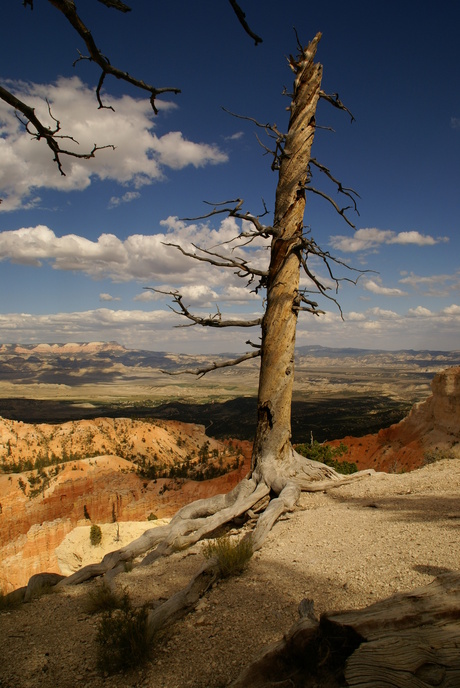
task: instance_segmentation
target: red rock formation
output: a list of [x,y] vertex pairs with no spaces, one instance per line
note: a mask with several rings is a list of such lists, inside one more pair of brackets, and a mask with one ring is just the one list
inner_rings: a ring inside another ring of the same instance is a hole
[[432,395],[424,401],[414,405],[407,417],[400,422],[380,431],[376,434],[359,437],[347,437],[327,443],[333,446],[343,443],[349,448],[345,459],[356,463],[359,469],[372,468],[382,471],[393,472],[410,471],[439,456],[446,455],[460,457],[460,367],[451,367],[436,375],[431,383]]
[[[240,452],[246,456],[245,463],[231,473],[212,480],[200,482],[164,479],[148,480],[139,476],[134,463],[112,455],[106,455],[64,463],[43,490],[31,498],[28,477],[36,475],[36,471],[19,474],[0,474],[0,591],[7,592],[27,583],[30,576],[41,571],[60,572],[54,550],[75,526],[87,523],[107,523],[113,521],[146,521],[151,512],[160,518],[171,516],[182,506],[190,501],[230,490],[248,470],[250,454],[250,443],[233,442],[235,451],[228,456],[233,458]],[[53,426],[53,439],[66,426],[74,438],[80,434],[86,443],[86,432],[78,433],[79,429],[86,430],[89,424],[93,432],[107,426],[109,431],[119,430],[122,422],[124,433],[127,425],[137,445],[157,448],[163,459],[168,455],[171,463],[183,459],[182,454],[188,449],[199,447],[209,440],[211,449],[219,449],[219,455],[225,454],[225,444],[206,437],[203,427],[173,422],[163,422],[148,433],[143,431],[148,424],[121,419],[98,419],[94,422],[83,421],[79,424],[63,424],[58,430]],[[36,447],[37,426],[29,426],[29,433],[26,424],[2,421],[3,439],[10,437],[12,430],[17,442],[18,434],[24,438],[21,447]],[[39,437],[43,437],[51,426],[40,425]],[[95,434],[93,441],[100,442],[100,436]],[[140,439],[145,436],[149,440],[144,444]],[[182,440],[177,447],[178,436]]]

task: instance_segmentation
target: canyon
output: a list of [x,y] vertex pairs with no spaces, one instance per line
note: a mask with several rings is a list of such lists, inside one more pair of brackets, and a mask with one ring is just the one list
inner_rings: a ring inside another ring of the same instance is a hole
[[[0,419],[0,533],[0,590],[6,593],[26,584],[32,574],[44,571],[62,572],[56,550],[74,529],[97,524],[138,522],[148,529],[158,519],[170,517],[183,505],[197,499],[230,490],[250,469],[251,442],[244,440],[217,439],[202,425],[162,419],[105,418],[101,417],[61,423],[27,423],[6,418]],[[460,457],[460,366],[453,366],[435,374],[431,384],[431,395],[413,405],[408,415],[399,422],[373,433],[361,436],[347,436],[328,442],[333,445],[345,444],[348,450],[342,459],[356,463],[359,469],[366,468],[395,473],[413,470],[438,459]],[[78,567],[79,553],[73,552],[73,566]],[[195,480],[213,475],[211,479]],[[94,549],[96,559],[101,553]]]

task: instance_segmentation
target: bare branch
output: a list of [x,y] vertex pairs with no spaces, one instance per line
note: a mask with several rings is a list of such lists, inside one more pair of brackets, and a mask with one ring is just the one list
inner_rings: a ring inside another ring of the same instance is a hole
[[353,203],[354,208],[355,212],[359,215],[359,214],[355,197],[360,198],[359,194],[353,189],[348,187],[344,187],[340,181],[335,178],[327,167],[318,162],[315,158],[311,158],[309,163],[315,166],[329,178],[337,187],[338,193],[341,193],[349,198]]
[[336,211],[345,221],[348,225],[354,229],[356,229],[355,225],[353,224],[345,214],[352,206],[348,206],[341,209],[334,200],[324,192],[313,187],[306,185],[303,187],[306,191],[311,192],[316,194],[320,196],[329,202],[333,206]]
[[252,320],[222,320],[222,314],[217,306],[217,311],[213,316],[205,317],[197,316],[191,313],[188,308],[183,304],[183,295],[176,290],[166,291],[150,287],[143,287],[145,289],[166,295],[171,296],[174,302],[179,307],[179,311],[171,306],[167,306],[175,313],[185,317],[192,322],[187,325],[179,325],[175,327],[189,327],[195,325],[199,325],[207,327],[221,328],[230,327],[252,327],[259,326],[262,321],[262,317]]
[[280,162],[284,152],[284,146],[286,138],[286,135],[278,130],[277,125],[263,124],[259,122],[254,118],[236,114],[225,108],[221,108],[226,112],[232,116],[241,119],[252,122],[258,127],[263,129],[269,137],[275,140],[275,150],[273,151],[264,145],[257,136],[256,137],[259,143],[266,152],[272,154],[274,157],[271,167],[272,170],[279,170]]
[[124,13],[132,11],[131,10],[131,8],[119,0],[97,0],[101,3],[110,8],[111,7]]
[[167,246],[171,246],[177,249],[184,255],[195,259],[195,260],[208,263],[217,267],[230,268],[234,268],[237,276],[244,278],[249,277],[248,285],[252,283],[253,279],[257,276],[261,278],[259,285],[256,289],[256,294],[258,289],[265,285],[265,282],[268,275],[268,271],[250,267],[247,261],[243,258],[223,256],[215,252],[198,247],[192,244],[194,248],[204,254],[203,256],[187,251],[179,245],[172,243],[168,243],[162,242]]
[[[87,159],[94,158],[96,151],[108,148],[116,149],[113,145],[98,146],[94,144],[93,148],[90,152],[81,153],[61,148],[59,143],[59,139],[67,139],[72,141],[78,143],[73,137],[58,134],[61,128],[60,123],[52,114],[49,102],[47,101],[50,117],[55,121],[55,126],[53,129],[45,126],[37,116],[34,109],[23,102],[6,89],[0,86],[0,98],[13,107],[16,112],[21,112],[28,122],[23,122],[18,116],[18,118],[32,137],[38,141],[44,139],[49,147],[54,152],[54,160],[58,166],[61,175],[65,176],[60,157],[62,155],[83,159]],[[30,130],[29,123],[35,128],[35,132]]]
[[[273,234],[273,228],[269,226],[264,225],[260,222],[260,218],[269,213],[264,202],[264,213],[258,216],[256,216],[248,212],[240,212],[244,202],[241,198],[217,203],[212,203],[204,201],[205,204],[214,206],[211,212],[195,217],[190,217],[180,218],[184,221],[194,221],[206,219],[218,214],[226,214],[230,217],[247,221],[253,224],[256,231],[250,233],[242,232],[230,241],[235,241],[241,237],[249,237],[254,238],[257,236],[267,238]],[[234,207],[229,206],[234,203]]]
[[250,28],[246,21],[246,15],[238,4],[235,0],[229,0],[230,4],[232,7],[240,23],[245,31],[255,42],[256,46],[264,40],[253,32]]
[[221,368],[235,366],[243,362],[261,356],[260,348],[259,350],[247,353],[235,359],[232,359],[220,362],[214,362],[203,368],[192,369],[188,369],[177,371],[161,370],[161,372],[170,375],[190,374],[197,375],[199,379],[209,372]]
[[[84,58],[81,55],[77,62],[81,59],[87,59],[96,63],[102,71],[97,88],[96,92],[100,108],[105,107],[102,103],[100,97],[100,91],[106,75],[111,75],[118,79],[125,81],[137,87],[150,93],[150,103],[156,115],[158,110],[155,104],[155,100],[158,95],[168,92],[171,92],[176,94],[181,92],[179,88],[171,87],[164,87],[158,88],[146,83],[142,80],[132,77],[129,73],[121,70],[111,65],[109,61],[101,52],[97,46],[90,31],[83,22],[78,14],[73,0],[49,0],[50,3],[63,14],[75,30],[83,40],[89,52],[89,56]],[[115,5],[109,0],[111,7]]]
[[[336,285],[335,293],[337,294],[340,282],[348,282],[353,284],[357,283],[362,274],[370,272],[376,272],[368,269],[363,270],[349,266],[348,264],[320,248],[312,238],[303,237],[300,259],[302,267],[305,273],[317,289],[317,293],[331,301],[336,305],[343,320],[343,313],[338,300],[328,293],[330,287],[325,286],[320,280],[309,268],[307,263],[309,255],[314,255],[322,261],[326,268],[330,278]],[[324,313],[317,308],[318,304],[306,298],[306,293],[314,293],[309,290],[299,290],[299,305],[298,310],[307,310],[316,315]],[[337,277],[332,270],[331,263],[341,266],[352,272],[359,273],[356,279],[348,277]],[[307,308],[301,307],[300,302],[307,303]]]
[[320,98],[324,99],[335,107],[344,111],[348,113],[351,119],[351,122],[355,121],[354,117],[347,107],[343,104],[339,97],[338,93],[328,94],[321,90],[320,93]]

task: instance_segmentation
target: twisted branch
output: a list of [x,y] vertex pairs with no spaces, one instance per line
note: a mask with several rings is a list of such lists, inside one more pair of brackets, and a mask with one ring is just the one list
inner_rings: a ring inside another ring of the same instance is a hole
[[[94,144],[93,148],[90,152],[81,153],[61,148],[58,139],[67,139],[79,144],[72,136],[59,135],[58,132],[61,130],[60,121],[53,116],[49,102],[47,100],[49,114],[55,123],[55,128],[50,128],[43,124],[36,114],[34,109],[26,104],[0,85],[0,98],[6,102],[14,108],[16,112],[21,112],[25,117],[27,121],[23,122],[18,116],[18,118],[25,127],[28,133],[37,141],[44,139],[54,155],[53,161],[57,164],[59,170],[62,176],[66,176],[59,156],[64,155],[82,159],[87,159],[94,158],[96,151],[108,148],[116,149],[113,145],[98,146]],[[35,131],[30,130],[29,125],[34,127]]]
[[235,0],[229,0],[230,4],[232,7],[240,23],[245,31],[255,42],[256,46],[264,40],[252,31],[246,21],[246,15],[238,4]]
[[178,325],[174,327],[190,327],[196,325],[200,325],[206,327],[222,328],[229,327],[252,327],[261,325],[262,317],[252,320],[223,320],[222,315],[218,307],[215,315],[207,317],[203,317],[192,314],[183,302],[183,296],[178,290],[164,291],[156,288],[148,287],[143,288],[172,297],[174,303],[178,306],[180,310],[178,310],[169,305],[170,310],[179,315],[186,317],[192,323],[184,325]]

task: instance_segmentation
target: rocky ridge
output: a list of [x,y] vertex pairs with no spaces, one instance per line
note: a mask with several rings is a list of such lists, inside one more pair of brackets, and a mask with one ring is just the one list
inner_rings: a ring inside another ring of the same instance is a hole
[[415,404],[408,415],[400,422],[382,430],[376,434],[359,437],[347,437],[328,443],[336,447],[341,442],[349,448],[345,459],[355,462],[359,469],[370,468],[390,472],[401,472],[415,469],[440,458],[460,458],[460,366],[453,366],[435,375],[431,384],[432,394],[425,401]]
[[[172,421],[146,422],[124,419],[99,419],[54,425],[41,424],[33,425],[0,419],[0,461],[4,472],[0,477],[0,590],[8,592],[27,583],[31,575],[43,571],[60,572],[55,549],[76,526],[126,521],[145,521],[152,514],[159,518],[172,515],[182,505],[199,498],[231,489],[248,469],[243,466],[251,450],[247,443],[224,443],[205,436],[204,427]],[[173,467],[173,474],[182,465],[191,473],[199,469],[224,474],[212,480],[194,481],[174,476],[151,479],[143,476],[139,469],[146,471],[148,476],[159,466],[166,475]],[[19,471],[25,466],[38,465],[34,470]],[[18,471],[6,473],[10,467]],[[120,458],[120,453],[130,458]]]

